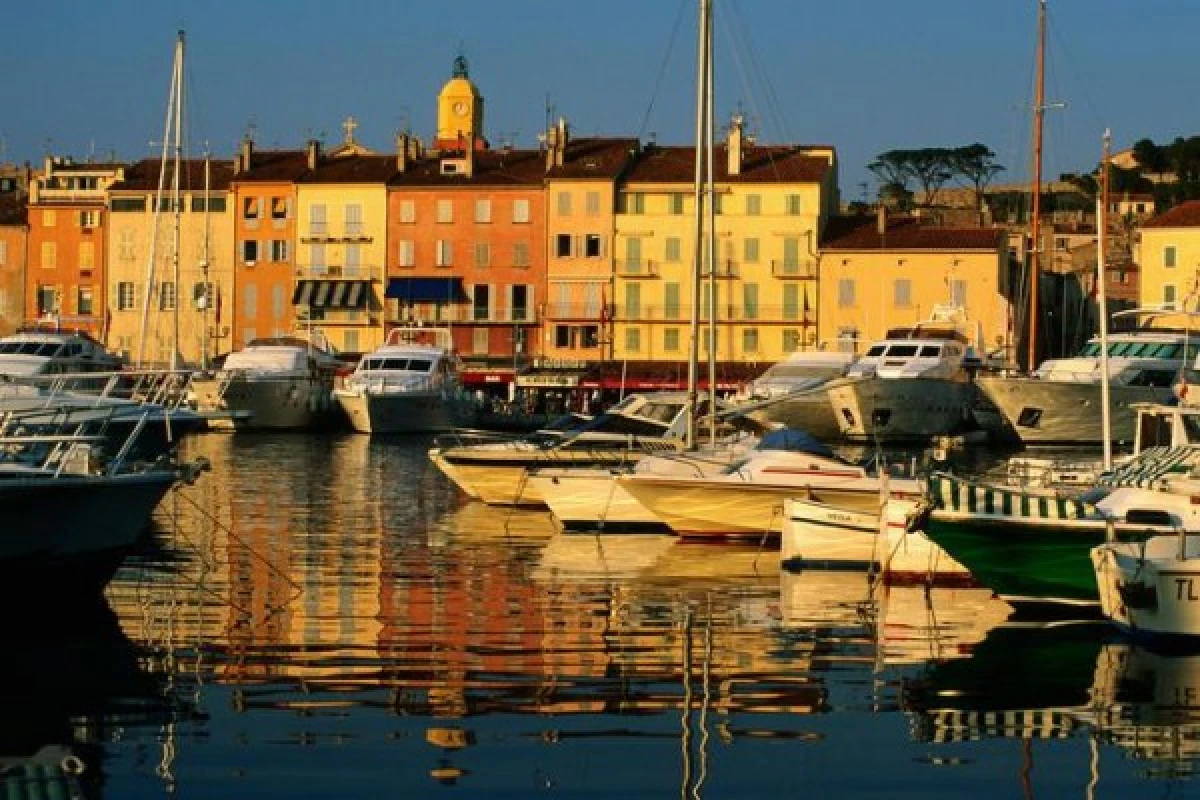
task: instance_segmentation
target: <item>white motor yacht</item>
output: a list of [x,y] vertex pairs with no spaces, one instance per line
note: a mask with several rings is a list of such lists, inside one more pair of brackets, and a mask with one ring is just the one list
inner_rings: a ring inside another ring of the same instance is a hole
[[0,338],[0,375],[18,381],[58,375],[118,371],[125,365],[122,359],[106,350],[102,344],[87,333],[35,326],[23,328],[13,334]]
[[368,433],[408,433],[441,431],[471,425],[475,415],[474,403],[461,387],[458,359],[453,350],[450,331],[445,329],[404,327],[391,330],[383,347],[363,356],[353,373],[334,392],[334,398],[356,431]]
[[973,425],[972,408],[975,390],[971,380],[973,369],[982,364],[965,331],[965,315],[960,308],[938,307],[929,321],[907,328],[890,331],[887,338],[872,344],[862,358],[849,368],[846,379],[829,388],[829,396],[843,436],[855,441],[891,441],[922,440],[963,431]]
[[342,364],[333,353],[316,342],[290,337],[253,339],[244,349],[227,354],[221,367],[211,376],[193,379],[192,385],[199,411],[209,415],[209,427],[239,430],[281,430],[314,428],[326,422],[332,417],[334,380]]
[[[1016,436],[1026,445],[1098,444],[1102,441],[1101,384],[1103,361],[1100,340],[1096,336],[1074,357],[1045,361],[1029,376],[981,375],[976,380],[981,391],[997,407]],[[1189,346],[1186,332],[1147,328],[1129,332],[1108,333],[1108,365],[1112,440],[1117,443],[1131,443],[1135,434],[1136,403],[1164,403],[1174,399],[1173,388],[1185,378],[1197,381],[1197,359],[1200,355],[1200,340]]]
[[798,351],[771,367],[746,387],[735,400],[736,404],[748,407],[748,414],[765,423],[775,423],[806,432],[823,441],[833,439],[840,435],[840,428],[825,390],[831,382],[846,375],[857,356],[849,351]]

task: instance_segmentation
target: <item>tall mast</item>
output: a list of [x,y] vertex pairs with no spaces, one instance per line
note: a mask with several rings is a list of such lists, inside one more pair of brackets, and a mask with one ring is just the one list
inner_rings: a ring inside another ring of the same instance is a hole
[[1112,450],[1110,394],[1110,380],[1108,360],[1108,340],[1107,336],[1108,322],[1106,292],[1107,264],[1107,220],[1109,197],[1109,167],[1111,140],[1110,132],[1106,129],[1103,140],[1103,155],[1101,163],[1101,190],[1097,197],[1097,297],[1101,350],[1101,397],[1103,461],[1105,471],[1112,468]]
[[1040,275],[1040,229],[1043,143],[1043,128],[1045,109],[1045,92],[1044,88],[1046,8],[1046,0],[1039,0],[1034,111],[1034,164],[1031,231],[1032,237],[1032,248],[1030,254],[1030,289],[1028,355],[1027,368],[1031,371],[1037,367],[1038,294]]
[[[207,371],[208,367],[209,341],[208,316],[208,308],[211,301],[209,285],[210,257],[210,209],[211,173],[210,154],[206,145],[204,168],[204,222],[203,253],[201,266],[203,286],[203,294],[204,302],[202,310],[202,370]],[[245,168],[249,168],[248,163]]]
[[181,185],[180,174],[182,150],[182,136],[181,129],[184,85],[183,76],[184,52],[184,31],[179,31],[177,45],[177,56],[175,66],[177,87],[174,123],[174,144],[172,198],[174,219],[172,264],[174,295],[172,307],[173,317],[173,329],[170,368],[173,372],[179,368],[180,324],[179,313],[181,232]]
[[711,37],[711,0],[699,0],[699,14],[696,87],[694,202],[694,220],[695,230],[691,317],[687,407],[688,417],[685,445],[690,450],[696,448],[697,438],[696,415],[698,404],[699,320],[703,270],[704,228],[704,212],[705,198],[703,190],[705,163],[703,151],[707,97],[706,78],[709,52],[708,43]]
[[709,419],[710,444],[716,445],[716,387],[717,315],[718,311],[717,296],[717,249],[715,207],[717,199],[715,193],[713,144],[714,140],[714,63],[713,59],[712,12],[710,7],[705,38],[706,46],[705,98],[705,128],[704,145],[706,153],[706,192],[708,200],[706,208],[707,220],[707,258],[709,310],[708,337]]

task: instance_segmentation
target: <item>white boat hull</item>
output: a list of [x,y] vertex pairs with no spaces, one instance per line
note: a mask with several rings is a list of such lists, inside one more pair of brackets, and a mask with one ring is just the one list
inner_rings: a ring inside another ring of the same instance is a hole
[[1104,614],[1121,628],[1136,635],[1152,637],[1200,637],[1200,535],[1187,535],[1184,553],[1180,553],[1180,536],[1155,536],[1143,543],[1111,543],[1092,548],[1091,555]]
[[471,425],[473,417],[473,407],[468,399],[457,394],[431,390],[421,390],[379,393],[338,389],[334,393],[335,400],[346,416],[352,428],[357,432],[380,434],[440,432]]
[[827,390],[843,436],[854,441],[893,441],[920,440],[960,432],[972,424],[973,386],[968,382],[926,378],[898,378],[888,379],[871,377],[839,383]]
[[557,523],[566,531],[643,532],[660,532],[669,528],[616,482],[616,477],[626,472],[600,468],[567,469],[552,468],[539,470],[528,477],[528,484],[532,490],[550,509]]
[[194,380],[192,385],[197,397],[197,407],[202,412],[218,412],[208,420],[211,428],[225,430],[300,430],[316,427],[330,418],[333,407],[331,385],[308,377],[258,378],[235,377],[227,382],[216,378]]

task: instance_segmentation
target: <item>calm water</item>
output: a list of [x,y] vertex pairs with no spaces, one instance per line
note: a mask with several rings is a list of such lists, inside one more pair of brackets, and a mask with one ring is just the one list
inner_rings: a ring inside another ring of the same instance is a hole
[[545,513],[505,511],[467,502],[425,460],[426,439],[210,435],[190,441],[189,454],[211,458],[214,472],[169,497],[157,515],[155,534],[109,589],[106,605],[8,636],[0,758],[68,746],[86,765],[78,784],[88,797],[739,797],[817,796],[1132,797],[1200,796],[1193,772],[1200,749],[1200,658],[1159,657],[1114,640],[1103,626],[1079,624],[1037,629],[1006,625],[1007,607],[982,590],[880,589],[874,593],[861,573],[781,572],[776,551],[682,544],[666,536],[558,536]]

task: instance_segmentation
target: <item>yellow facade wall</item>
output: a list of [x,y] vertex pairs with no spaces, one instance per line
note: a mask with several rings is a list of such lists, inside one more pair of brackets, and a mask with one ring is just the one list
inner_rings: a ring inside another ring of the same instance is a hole
[[[1176,308],[1196,311],[1200,302],[1197,291],[1200,286],[1200,227],[1176,227],[1170,228],[1148,227],[1141,230],[1141,242],[1137,258],[1140,268],[1139,307],[1160,307],[1173,302]],[[1182,321],[1160,318],[1156,324],[1182,326]]]

